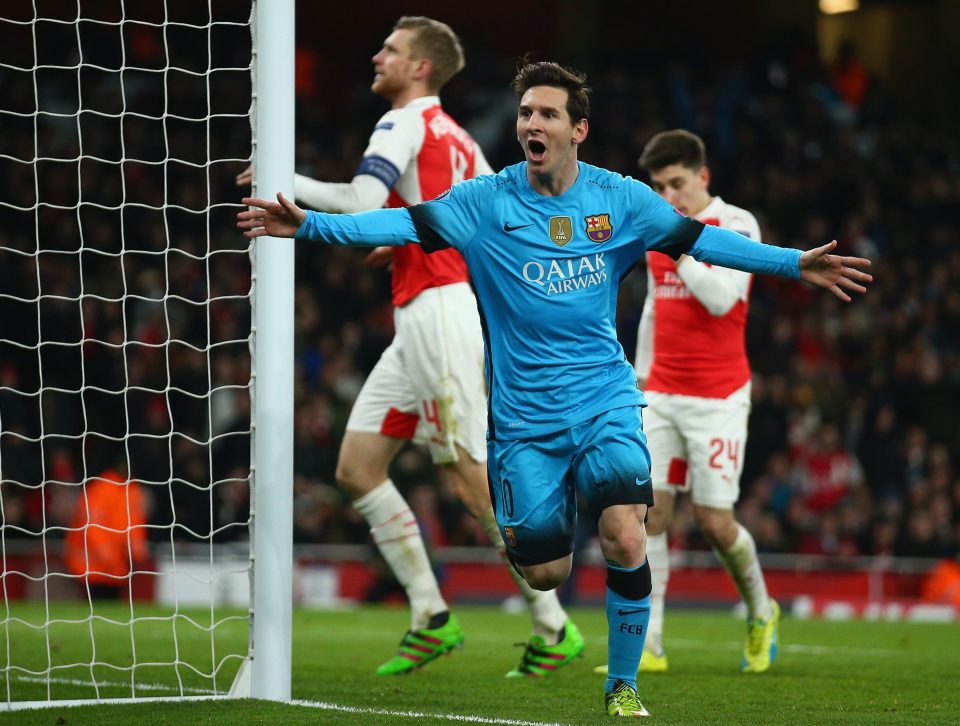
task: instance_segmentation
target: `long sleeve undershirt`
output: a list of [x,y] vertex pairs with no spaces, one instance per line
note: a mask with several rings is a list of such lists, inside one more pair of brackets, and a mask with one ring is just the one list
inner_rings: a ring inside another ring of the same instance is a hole
[[376,177],[366,174],[356,175],[350,183],[333,183],[319,181],[296,173],[294,189],[296,199],[310,208],[324,212],[341,213],[351,213],[378,209],[384,206],[389,196],[389,189]]
[[738,300],[745,299],[749,288],[749,273],[720,267],[712,267],[687,256],[677,262],[677,273],[694,297],[714,316],[722,316],[729,312]]

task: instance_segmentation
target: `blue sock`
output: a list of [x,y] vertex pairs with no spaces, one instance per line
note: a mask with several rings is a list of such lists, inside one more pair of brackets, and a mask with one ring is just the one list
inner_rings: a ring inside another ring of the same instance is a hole
[[605,692],[611,692],[616,680],[622,680],[636,688],[636,677],[645,640],[650,616],[651,575],[647,560],[635,569],[626,569],[607,564],[606,610],[608,625],[608,676],[605,683]]

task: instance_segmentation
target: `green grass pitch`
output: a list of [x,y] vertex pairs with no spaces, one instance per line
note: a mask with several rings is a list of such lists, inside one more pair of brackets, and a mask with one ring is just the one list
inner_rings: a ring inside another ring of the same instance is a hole
[[[453,724],[607,724],[602,708],[602,680],[591,668],[606,661],[604,615],[601,608],[574,608],[571,613],[587,638],[586,656],[547,680],[508,681],[502,676],[519,661],[522,649],[513,645],[528,637],[528,618],[493,607],[465,606],[456,609],[468,639],[464,648],[407,677],[374,678],[374,668],[391,655],[408,622],[405,608],[368,608],[334,611],[299,610],[294,614],[293,697],[303,703],[296,705],[241,701],[59,707],[34,711],[0,712],[0,723],[63,725],[118,723],[163,724]],[[672,668],[668,673],[639,677],[640,696],[657,724],[953,724],[960,723],[960,625],[893,622],[851,622],[801,621],[786,617],[781,628],[781,650],[773,670],[761,676],[738,673],[744,625],[728,613],[668,610],[666,642]],[[180,635],[180,660],[194,663],[196,669],[146,664],[135,671],[144,696],[172,695],[179,681],[191,695],[214,689],[213,679],[205,677],[219,661],[216,688],[228,689],[239,661],[220,654],[246,652],[246,621],[230,621],[217,628],[216,644],[211,644],[209,611],[189,611],[190,619],[171,620],[161,608],[137,608],[137,614],[158,617],[133,626],[137,663],[173,661],[172,628]],[[129,695],[130,671],[107,666],[84,666],[56,671],[57,682],[50,685],[55,698],[91,697],[93,677],[101,683],[101,697]],[[0,658],[36,670],[48,663],[45,635],[12,622],[0,630]],[[98,622],[93,629],[97,660],[123,667],[132,663],[131,626]],[[55,664],[91,659],[90,624],[56,626],[50,634],[50,657]],[[47,683],[14,670],[0,674],[1,698],[33,699],[45,697]],[[32,623],[43,618],[41,606],[17,605],[10,613]],[[99,607],[96,614],[126,623],[128,609],[119,606]],[[83,606],[58,604],[54,614],[64,618],[83,616]]]

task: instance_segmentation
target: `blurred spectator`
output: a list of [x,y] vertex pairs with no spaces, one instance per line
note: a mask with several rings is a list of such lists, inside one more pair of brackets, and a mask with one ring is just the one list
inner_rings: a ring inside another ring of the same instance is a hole
[[832,85],[844,103],[855,110],[859,110],[865,99],[869,86],[870,81],[868,71],[857,55],[856,45],[848,39],[842,42],[839,49],[837,60],[831,70],[831,77]]
[[950,604],[960,607],[960,561],[952,558],[939,562],[926,577],[922,586],[922,598],[929,602]]
[[862,476],[859,463],[853,455],[843,448],[838,427],[832,424],[827,424],[817,428],[809,438],[802,436],[794,445],[793,456],[795,460],[806,507],[813,512],[819,513],[834,509],[837,504],[862,483]]
[[148,558],[146,528],[149,514],[144,495],[139,485],[112,467],[86,482],[76,499],[74,511],[65,540],[65,563],[69,572],[81,579],[93,599],[115,599],[126,591],[130,577],[135,570],[143,569]]
[[335,543],[344,541],[346,537],[346,523],[343,511],[347,506],[341,493],[333,486],[317,481],[312,481],[297,475],[294,488],[294,542],[315,544],[324,543]]

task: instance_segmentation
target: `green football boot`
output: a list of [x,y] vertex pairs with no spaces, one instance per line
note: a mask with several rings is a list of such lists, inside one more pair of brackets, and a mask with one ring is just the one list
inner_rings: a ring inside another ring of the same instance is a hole
[[650,715],[640,702],[637,692],[631,685],[621,680],[617,680],[614,684],[613,690],[605,694],[605,703],[606,711],[609,716],[621,717],[646,717]]
[[506,674],[506,678],[542,677],[548,676],[560,668],[570,663],[573,659],[582,654],[584,647],[584,640],[582,634],[574,623],[568,619],[561,630],[560,638],[557,644],[548,646],[540,635],[534,635],[527,644],[520,664]]
[[[377,668],[376,676],[405,674],[426,665],[440,656],[462,646],[464,639],[463,632],[455,616],[451,613],[446,613],[445,622],[432,628],[428,627],[407,632],[401,641],[398,654]],[[431,620],[439,619],[435,614]]]

